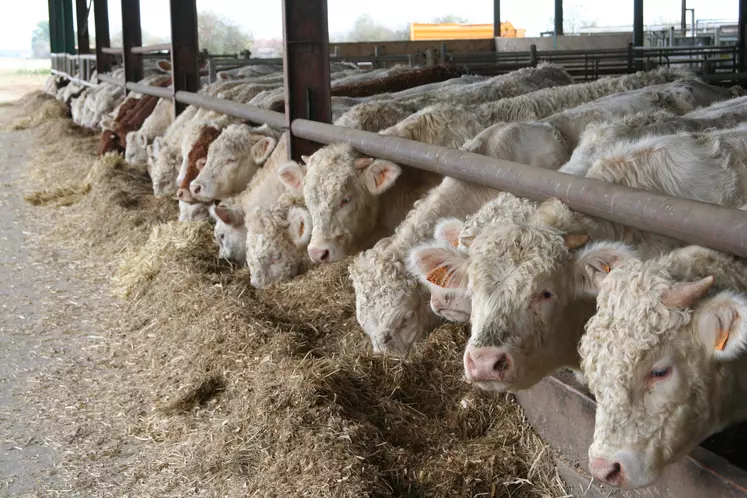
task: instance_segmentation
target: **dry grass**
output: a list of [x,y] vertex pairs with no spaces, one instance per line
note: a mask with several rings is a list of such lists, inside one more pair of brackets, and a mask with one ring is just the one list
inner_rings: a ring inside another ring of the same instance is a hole
[[66,117],[68,114],[68,109],[66,105],[41,91],[37,91],[22,97],[18,103],[30,111],[26,117],[20,119],[10,127],[13,130],[20,130],[34,128],[48,121]]
[[[74,495],[141,496],[415,496],[564,496],[547,447],[525,423],[520,407],[507,395],[498,396],[473,389],[462,381],[461,353],[467,333],[463,326],[442,325],[406,360],[370,354],[368,342],[356,323],[353,290],[347,279],[347,261],[318,268],[292,281],[261,292],[249,287],[247,271],[217,260],[210,229],[206,224],[178,225],[174,201],[152,198],[145,173],[126,166],[115,155],[95,160],[95,138],[79,133],[67,122],[52,120],[60,139],[54,150],[41,146],[33,159],[31,178],[47,192],[76,192],[76,201],[62,208],[54,202],[67,196],[36,193],[45,205],[37,208],[59,218],[55,241],[76,248],[96,247],[86,255],[87,262],[119,266],[113,288],[129,297],[123,312],[104,318],[106,343],[90,360],[96,366],[85,376],[75,367],[59,372],[47,389],[60,399],[44,405],[43,415],[59,427],[60,472]],[[76,389],[58,388],[75,382]]]

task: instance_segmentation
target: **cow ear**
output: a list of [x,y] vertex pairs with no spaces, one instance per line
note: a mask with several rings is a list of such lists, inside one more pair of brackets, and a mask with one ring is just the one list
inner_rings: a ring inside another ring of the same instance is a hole
[[265,163],[272,153],[277,143],[275,139],[271,137],[262,137],[252,146],[250,152],[255,164],[260,165]]
[[238,228],[244,224],[244,216],[240,211],[223,206],[216,206],[214,205],[210,207],[210,214],[213,218],[233,227]]
[[292,192],[301,192],[303,183],[304,173],[303,168],[294,161],[289,161],[278,168],[277,173],[279,180]]
[[292,242],[299,247],[304,247],[308,245],[310,241],[312,230],[312,220],[309,212],[306,208],[295,206],[288,211],[288,220],[289,224],[288,231]]
[[161,71],[165,73],[170,73],[171,71],[171,62],[167,60],[158,60],[156,64],[157,68]]
[[577,254],[574,265],[574,290],[577,295],[585,295],[596,296],[605,278],[612,270],[637,257],[635,250],[631,247],[624,244],[611,242],[599,242],[586,247]]
[[571,250],[579,248],[583,246],[589,242],[591,236],[584,234],[577,234],[572,233],[563,235],[564,242],[566,247]]
[[445,218],[438,222],[434,231],[434,238],[438,241],[446,242],[453,247],[458,247],[460,234],[463,228],[464,224],[462,221],[455,218]]
[[223,81],[227,81],[232,79],[232,77],[230,73],[224,72],[218,72],[216,75],[218,80]]
[[154,156],[158,155],[160,150],[162,138],[160,137],[156,137],[153,142],[152,145],[152,151]]
[[146,148],[148,144],[148,140],[147,136],[143,133],[137,133],[136,137],[136,141],[141,147]]
[[396,180],[401,173],[401,168],[396,164],[385,160],[377,159],[372,161],[369,165],[360,169],[366,186],[371,193],[375,195],[380,195],[393,186]]
[[747,348],[747,296],[728,292],[722,292],[710,299],[704,301],[697,306],[693,319],[696,330],[702,343],[708,350],[713,352],[714,358],[718,361],[732,361],[746,356]]
[[468,258],[454,249],[440,245],[424,245],[413,248],[410,252],[408,258],[408,269],[427,286],[431,288],[436,288],[441,291],[461,291],[466,289],[468,281],[467,274],[467,268]]

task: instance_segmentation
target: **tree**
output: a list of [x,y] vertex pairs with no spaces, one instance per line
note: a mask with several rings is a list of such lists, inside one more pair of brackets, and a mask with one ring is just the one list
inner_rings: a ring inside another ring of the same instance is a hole
[[432,19],[432,23],[439,24],[453,23],[458,24],[468,24],[469,20],[463,17],[452,14],[448,14],[443,16],[439,16]]
[[207,50],[212,54],[218,54],[239,53],[244,50],[250,50],[253,40],[252,36],[248,33],[244,32],[237,24],[227,18],[211,12],[201,12],[198,17],[198,24],[199,44],[201,50]]
[[34,58],[49,58],[51,50],[50,45],[50,33],[49,22],[47,20],[38,22],[32,34],[31,43],[32,53]]
[[[565,6],[563,10],[563,30],[564,34],[574,34],[579,32],[581,28],[595,27],[599,24],[597,19],[586,19],[583,13],[584,11],[583,7],[576,3],[572,3],[572,4]],[[551,32],[554,30],[554,16],[549,21],[547,30]]]
[[373,41],[384,41],[409,40],[409,27],[397,29],[392,29],[376,22],[374,20],[370,14],[364,14],[357,18],[351,30],[345,37],[346,41],[354,42]]
[[[164,36],[153,35],[149,32],[142,30],[142,41],[144,46],[157,44],[168,43],[168,38]],[[122,32],[120,31],[115,33],[111,37],[110,42],[111,46],[116,47],[121,47],[123,43],[122,38]]]

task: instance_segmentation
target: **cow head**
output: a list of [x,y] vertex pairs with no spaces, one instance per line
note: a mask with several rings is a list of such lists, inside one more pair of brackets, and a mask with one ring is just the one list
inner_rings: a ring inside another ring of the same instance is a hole
[[232,124],[227,127],[210,144],[204,164],[189,185],[189,189],[192,195],[201,202],[209,202],[216,199],[223,199],[237,194],[244,190],[253,176],[267,161],[275,149],[278,142],[276,137],[256,133],[260,129],[241,124]]
[[177,177],[179,165],[181,160],[179,150],[164,142],[161,137],[157,137],[152,144],[150,152],[154,160],[148,162],[148,171],[152,181],[155,196],[167,196],[175,194],[177,189]]
[[747,377],[740,365],[747,357],[747,296],[724,292],[707,297],[715,279],[711,276],[684,281],[674,278],[668,268],[656,261],[631,260],[623,266],[612,271],[601,283],[597,301],[598,311],[589,321],[579,349],[584,372],[598,403],[594,439],[589,451],[590,467],[594,476],[602,482],[627,488],[642,487],[653,483],[666,466],[683,457],[705,437],[723,428],[735,414],[739,396],[734,391],[744,393],[744,385],[734,388]]
[[464,237],[462,244],[469,247],[469,254],[449,247],[432,248],[420,255],[421,273],[432,277],[424,279],[427,285],[440,287],[446,292],[469,292],[472,300],[471,315],[471,336],[464,355],[465,373],[468,380],[487,390],[512,391],[527,389],[560,367],[578,365],[576,347],[583,330],[583,323],[594,313],[593,284],[608,270],[622,263],[618,253],[608,251],[613,245],[602,243],[583,248],[589,239],[586,222],[557,201],[551,200],[541,206],[527,223],[503,223],[487,225],[475,236]]
[[126,142],[125,161],[129,164],[137,165],[147,163],[148,156],[146,147],[142,146],[138,139],[140,135],[138,131],[132,131],[126,134]]
[[373,248],[359,254],[349,267],[349,275],[355,289],[356,301],[356,317],[363,330],[369,337],[376,353],[388,353],[403,356],[409,353],[415,343],[423,339],[439,322],[438,318],[429,310],[427,296],[415,277],[409,274],[401,259],[388,250],[393,239],[384,237]]
[[221,206],[211,205],[209,209],[210,217],[215,220],[214,237],[216,243],[219,247],[219,257],[233,262],[240,265],[245,264],[246,256],[246,235],[247,233],[244,220],[244,213],[239,206]]
[[251,274],[251,285],[257,288],[264,288],[275,283],[287,280],[301,273],[307,265],[306,247],[311,237],[311,218],[305,207],[289,200],[292,195],[283,195],[272,208],[256,208],[247,221],[246,258]]
[[431,293],[430,306],[434,313],[450,321],[461,323],[469,322],[471,310],[471,300],[468,290],[464,287],[447,289],[431,282],[437,277],[439,265],[433,266],[439,258],[432,259],[434,252],[445,258],[452,252],[458,258],[461,250],[466,253],[467,247],[460,243],[460,234],[464,226],[464,222],[451,218],[441,220],[437,225],[434,234],[435,241],[413,248],[410,252],[408,260],[408,267],[411,273],[418,277],[429,289]]
[[301,178],[297,170],[287,167],[281,179],[292,189],[301,186],[306,204],[313,221],[313,230],[308,252],[311,260],[318,264],[338,261],[357,249],[371,234],[375,227],[379,211],[380,196],[393,186],[401,171],[399,166],[388,161],[359,157],[348,144],[336,144],[322,148],[307,159],[307,172],[305,178]]

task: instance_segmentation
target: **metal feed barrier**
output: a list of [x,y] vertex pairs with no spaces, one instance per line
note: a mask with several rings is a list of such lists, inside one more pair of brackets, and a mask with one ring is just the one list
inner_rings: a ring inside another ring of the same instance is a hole
[[[198,93],[199,77],[195,0],[171,0],[172,43],[148,47],[140,46],[139,0],[122,0],[125,47],[109,48],[108,35],[97,41],[96,67],[111,69],[111,56],[123,58],[126,77],[120,80],[101,73],[98,79],[139,93],[175,100],[177,114],[189,104],[290,132],[289,156],[298,160],[301,154],[310,154],[320,145],[346,141],[361,153],[512,193],[535,200],[557,197],[578,212],[747,258],[747,212],[574,176],[462,151],[330,125],[329,57],[326,20],[326,0],[283,0],[284,16],[286,115]],[[593,426],[594,403],[582,387],[560,377],[551,377],[517,396],[536,430],[575,463],[557,462],[565,481],[591,490],[587,496],[602,496],[587,476],[576,467],[585,467],[585,452]],[[708,47],[663,49],[637,49],[595,52],[543,52],[459,55],[447,53],[444,45],[441,56],[452,64],[484,64],[503,69],[526,67],[547,60],[577,68],[593,66],[596,76],[619,71],[627,72],[655,64],[709,64],[713,74],[736,79],[741,62],[737,49]],[[668,496],[672,489],[680,497],[720,496],[747,497],[747,470],[735,466],[701,446],[645,492],[645,496]],[[142,59],[146,53],[170,50],[174,88],[155,88],[137,83],[142,75]],[[109,31],[105,0],[93,0],[98,33]],[[73,69],[69,58],[52,58],[55,72]],[[566,411],[575,421],[576,431],[558,430],[567,424]],[[126,17],[124,9],[133,9]]]

